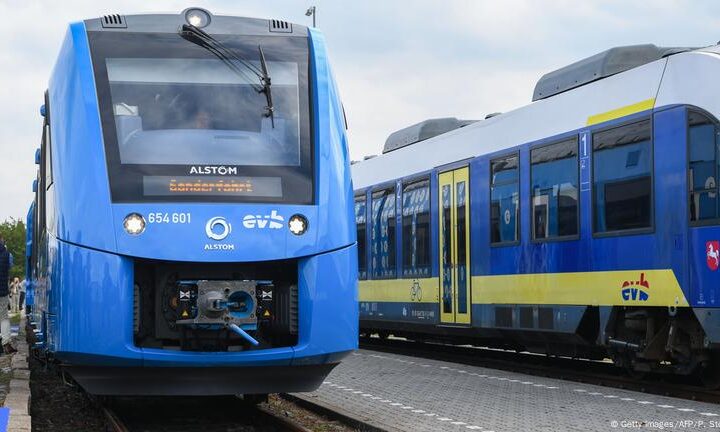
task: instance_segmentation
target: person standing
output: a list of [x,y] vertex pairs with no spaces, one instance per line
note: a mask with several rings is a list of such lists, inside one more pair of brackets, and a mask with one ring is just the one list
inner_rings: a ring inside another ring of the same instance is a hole
[[25,278],[24,278],[20,281],[19,290],[19,310],[23,311],[24,309],[25,311],[25,301],[27,282]]
[[10,323],[8,314],[9,300],[8,296],[9,292],[9,273],[11,265],[11,255],[5,245],[4,239],[0,235],[0,338],[4,353],[9,354],[17,351],[12,344]]
[[11,309],[10,307],[12,313],[19,313],[19,296],[20,288],[19,286],[20,282],[18,277],[15,277],[10,285],[10,295]]

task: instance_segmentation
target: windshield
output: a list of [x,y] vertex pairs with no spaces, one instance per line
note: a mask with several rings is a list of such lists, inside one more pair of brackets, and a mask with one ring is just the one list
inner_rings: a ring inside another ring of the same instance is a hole
[[275,126],[271,126],[271,119],[264,114],[265,97],[257,92],[250,82],[244,81],[218,60],[202,59],[144,59],[110,58],[106,60],[120,153],[121,163],[140,164],[182,164],[283,165],[300,166],[298,81],[297,64],[286,62],[269,62],[268,67],[273,73],[273,85],[277,101]]
[[308,55],[306,38],[293,37],[224,37],[222,43],[260,69],[259,45],[265,54],[268,73],[272,78],[273,118],[268,116],[266,95],[258,91],[258,82],[253,75],[239,74],[210,52],[173,34],[131,34],[98,32],[90,37],[93,55],[113,197],[113,201],[237,201],[311,203],[312,199],[312,177],[307,78]]

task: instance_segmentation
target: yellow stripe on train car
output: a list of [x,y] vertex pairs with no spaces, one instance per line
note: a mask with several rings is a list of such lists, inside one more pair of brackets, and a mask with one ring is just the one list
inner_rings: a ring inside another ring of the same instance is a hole
[[593,125],[620,118],[636,113],[648,110],[654,108],[655,102],[655,98],[651,98],[640,102],[615,109],[588,117],[587,122],[587,126]]
[[[472,276],[472,304],[478,304],[579,305],[608,306],[670,306],[685,307],[690,306],[673,271],[669,269],[657,270],[606,271],[598,272],[552,273],[511,275]],[[359,282],[359,298],[361,302],[400,302],[439,303],[439,278],[368,280]]]
[[363,280],[359,281],[359,301],[364,302],[392,302],[439,303],[439,278],[421,278],[417,279],[399,279],[377,280]]
[[685,307],[689,304],[672,270],[644,270],[532,274],[485,276],[473,276],[472,281],[472,298],[474,304],[527,304],[621,306],[672,306]]

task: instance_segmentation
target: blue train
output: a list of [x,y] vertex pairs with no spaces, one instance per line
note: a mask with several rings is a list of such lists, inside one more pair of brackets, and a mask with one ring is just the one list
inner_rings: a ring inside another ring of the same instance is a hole
[[[25,265],[26,296],[24,305],[26,314],[31,314],[34,301],[33,276],[33,261],[32,263],[33,245],[32,239],[34,228],[34,222],[35,202],[33,202],[28,210],[26,218],[26,232]],[[37,182],[36,179],[33,183],[33,193],[37,194]]]
[[314,390],[337,363],[357,346],[357,261],[353,203],[344,114],[328,60],[324,38],[319,31],[283,21],[213,15],[204,9],[190,8],[177,15],[110,15],[69,25],[41,110],[44,119],[35,198],[28,217],[29,227],[32,323],[36,328],[37,350],[57,363],[90,393],[113,395],[259,394]]
[[585,358],[610,358],[617,364],[635,372],[699,373],[710,386],[720,383],[720,202],[717,178],[720,167],[720,102],[717,77],[720,72],[720,46],[692,49],[643,45],[615,48],[544,75],[536,85],[532,104],[503,114],[493,113],[481,121],[463,121],[451,118],[429,120],[391,134],[382,155],[353,164],[359,255],[361,333],[391,334],[426,340],[450,340]]

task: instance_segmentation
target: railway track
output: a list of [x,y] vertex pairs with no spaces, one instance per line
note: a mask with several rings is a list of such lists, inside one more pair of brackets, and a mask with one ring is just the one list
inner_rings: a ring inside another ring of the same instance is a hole
[[308,428],[263,404],[255,405],[246,403],[236,397],[204,397],[190,398],[186,397],[154,398],[150,397],[136,398],[129,398],[98,399],[99,405],[107,421],[108,429],[113,432],[163,432],[167,431],[180,432],[201,430],[205,432],[222,431],[265,431],[312,432]]
[[129,430],[118,416],[109,408],[102,406],[101,408],[103,413],[107,420],[108,424],[108,429],[114,432],[129,432]]
[[623,370],[608,362],[557,357],[478,347],[462,346],[397,339],[360,338],[360,347],[365,349],[490,368],[532,375],[636,391],[640,392],[720,404],[720,391],[706,389],[696,377],[676,376],[661,374],[648,374],[642,377],[631,377]]
[[323,407],[290,395],[271,395],[266,403],[252,403],[235,396],[119,397],[99,397],[88,394],[68,376],[63,376],[55,364],[33,354],[31,358],[31,378],[33,429],[42,432],[58,432],[84,430],[126,432],[197,432],[248,432],[269,431],[309,432],[313,430],[331,432],[376,431],[370,426]]

